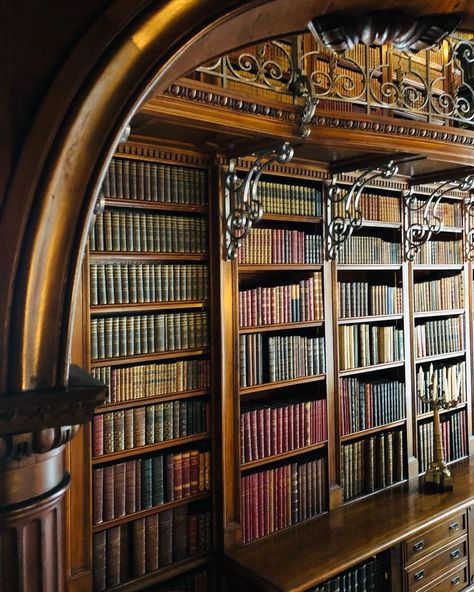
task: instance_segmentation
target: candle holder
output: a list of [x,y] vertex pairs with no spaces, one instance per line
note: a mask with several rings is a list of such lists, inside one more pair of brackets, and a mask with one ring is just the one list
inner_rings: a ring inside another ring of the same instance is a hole
[[453,486],[451,474],[444,459],[444,453],[441,430],[440,415],[441,410],[453,409],[459,404],[461,399],[459,389],[455,389],[458,394],[457,399],[448,399],[446,395],[448,390],[443,388],[438,389],[436,375],[432,374],[429,386],[428,385],[429,396],[425,396],[421,394],[420,390],[417,390],[417,395],[422,402],[430,404],[433,414],[434,425],[433,432],[433,441],[434,459],[430,464],[424,475],[424,486],[426,490],[441,492],[453,490]]

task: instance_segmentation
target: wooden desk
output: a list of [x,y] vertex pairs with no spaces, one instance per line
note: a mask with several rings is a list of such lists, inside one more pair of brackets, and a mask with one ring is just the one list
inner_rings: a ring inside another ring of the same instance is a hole
[[[377,553],[390,548],[442,518],[448,518],[456,512],[469,506],[474,501],[474,459],[462,462],[452,468],[454,491],[442,494],[422,493],[417,479],[351,504],[323,516],[228,552],[227,556],[231,569],[258,589],[267,592],[303,592]],[[474,557],[474,529],[470,527],[469,554]],[[467,515],[471,523],[471,507]]]

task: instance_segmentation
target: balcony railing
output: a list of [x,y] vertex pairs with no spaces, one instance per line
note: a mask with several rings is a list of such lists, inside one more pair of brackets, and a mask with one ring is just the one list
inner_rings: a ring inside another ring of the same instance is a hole
[[437,124],[471,128],[474,120],[474,39],[458,35],[447,38],[439,47],[413,54],[400,51],[388,46],[368,47],[361,44],[342,54],[336,54],[322,46],[310,34],[269,41],[222,57],[195,70],[189,77],[227,89],[288,103],[300,103],[298,88],[304,75],[310,80],[314,95],[319,99],[319,108],[398,116]]

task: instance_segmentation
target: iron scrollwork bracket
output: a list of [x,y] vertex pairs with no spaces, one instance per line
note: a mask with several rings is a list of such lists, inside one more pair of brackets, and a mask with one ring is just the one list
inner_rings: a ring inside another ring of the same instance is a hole
[[240,247],[254,225],[260,221],[263,215],[263,206],[258,197],[257,191],[260,178],[264,171],[273,163],[289,163],[294,156],[294,149],[287,141],[279,145],[255,153],[256,158],[246,175],[243,179],[238,176],[235,169],[236,160],[231,158],[225,180],[227,212],[226,221],[226,255],[228,260],[234,259]]
[[[442,198],[449,192],[453,190],[468,191],[474,189],[474,175],[471,174],[459,179],[445,181],[438,185],[429,195],[426,200],[420,199],[419,194],[416,194],[413,187],[408,190],[403,192],[404,203],[405,237],[404,243],[405,257],[407,261],[413,261],[416,255],[424,244],[441,231],[441,220],[438,214],[438,207]],[[468,202],[470,198],[465,201],[468,211],[470,208]],[[474,228],[471,234],[471,240],[474,233]],[[466,254],[468,248],[466,243]],[[466,231],[467,236],[470,231]]]
[[311,78],[301,72],[299,69],[295,74],[295,78],[291,87],[294,96],[304,98],[304,103],[301,110],[299,125],[299,134],[302,139],[307,138],[311,133],[311,128],[310,126],[316,111],[319,100],[316,96],[313,82]]
[[[348,190],[338,184],[335,175],[328,187],[327,214],[327,255],[329,260],[335,260],[343,243],[351,237],[353,230],[361,227],[363,223],[362,213],[360,209],[360,200],[362,192],[367,185],[377,178],[388,179],[394,176],[398,171],[398,166],[394,161],[390,161],[385,165],[372,169],[363,170]],[[338,204],[343,204],[342,209]]]

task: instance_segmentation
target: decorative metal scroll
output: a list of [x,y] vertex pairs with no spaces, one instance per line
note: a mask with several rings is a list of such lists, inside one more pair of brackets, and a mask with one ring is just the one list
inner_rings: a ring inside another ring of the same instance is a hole
[[416,255],[424,244],[434,235],[441,231],[441,219],[438,215],[437,209],[442,198],[449,192],[453,190],[468,191],[474,188],[474,175],[468,175],[460,179],[445,181],[439,184],[426,198],[415,193],[413,186],[407,191],[403,192],[404,204],[405,235],[404,246],[406,260],[413,261]]
[[470,195],[464,200],[465,208],[465,257],[467,261],[474,261],[474,190],[468,194]]
[[413,53],[397,49],[390,45],[370,47],[360,43],[338,55],[307,34],[283,40],[275,40],[251,47],[242,52],[221,57],[213,63],[200,67],[190,76],[203,76],[203,81],[230,89],[285,102],[299,103],[302,95],[298,82],[301,77],[311,82],[313,100],[319,100],[319,108],[377,114],[382,109],[391,111],[396,115],[413,117],[417,120],[445,125],[474,126],[474,40],[456,34],[448,37],[437,47]]
[[299,127],[300,129],[300,136],[303,138],[307,138],[311,133],[311,125],[319,100],[315,95],[315,92],[313,84],[310,78],[300,72],[299,71],[294,82],[293,93],[297,96],[304,97],[304,103],[301,112]]
[[256,153],[256,158],[246,175],[243,179],[238,176],[235,169],[235,159],[231,159],[225,180],[227,208],[226,227],[226,251],[227,259],[231,260],[235,258],[237,250],[248,235],[254,224],[258,223],[263,215],[263,207],[257,196],[258,183],[263,172],[274,162],[285,163],[290,162],[294,154],[294,149],[287,141],[280,145],[272,147],[263,151]]
[[361,227],[363,223],[362,214],[360,208],[360,200],[362,192],[369,183],[377,178],[388,179],[398,172],[398,166],[393,160],[384,165],[373,169],[364,170],[349,188],[341,187],[334,176],[328,187],[327,214],[327,257],[332,260],[336,258],[343,243],[351,237],[353,230]]

